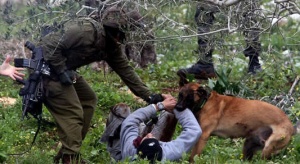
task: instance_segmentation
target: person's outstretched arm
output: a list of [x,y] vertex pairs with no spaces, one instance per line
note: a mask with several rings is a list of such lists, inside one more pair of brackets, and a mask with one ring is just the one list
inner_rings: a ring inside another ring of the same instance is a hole
[[121,53],[123,52],[122,51],[119,47],[118,49],[116,49],[114,53],[109,55],[111,57],[106,60],[106,61],[109,65],[119,76],[122,80],[129,88],[135,95],[141,98],[146,101],[148,101],[147,100],[151,94],[151,92],[147,86],[143,83],[141,79],[135,71],[129,64],[129,62],[125,55]]
[[22,80],[25,75],[26,74],[19,72],[25,70],[24,68],[19,68],[15,67],[10,64],[11,59],[12,58],[8,55],[5,60],[0,67],[0,75],[9,76],[10,78],[14,80],[18,79]]
[[[129,157],[133,157],[136,155],[136,151],[137,151],[133,143],[133,142],[139,135],[139,124],[150,119],[157,114],[158,109],[154,103],[143,108],[141,108],[135,111],[128,116],[122,123],[120,137],[121,135],[121,145],[122,159],[125,159]],[[163,94],[164,100],[162,103],[164,104],[165,108],[170,110],[173,109],[176,104],[176,99],[169,95]]]
[[167,160],[174,161],[181,159],[183,154],[189,152],[196,143],[202,133],[202,131],[198,122],[194,115],[189,109],[185,109],[184,111],[180,112],[176,110],[172,110],[182,127],[182,131],[178,137],[176,139],[169,142],[160,142],[162,148],[164,153],[163,156],[163,160]]

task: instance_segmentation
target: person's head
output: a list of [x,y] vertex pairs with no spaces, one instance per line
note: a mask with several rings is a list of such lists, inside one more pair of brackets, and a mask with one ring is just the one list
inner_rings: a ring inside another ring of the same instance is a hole
[[116,6],[111,6],[113,7],[106,8],[101,17],[101,21],[104,26],[106,27],[118,29],[123,32],[124,32],[127,30],[134,30],[134,29],[139,27],[143,27],[144,25],[142,22],[142,16],[135,10],[128,11],[120,7]]
[[[148,136],[144,137],[137,149],[137,153],[141,158],[151,160],[149,161],[154,161],[156,160],[161,161],[162,159],[162,153],[163,155],[162,149],[159,143],[159,141],[152,136],[153,137],[146,135]],[[149,134],[151,134],[150,132]]]
[[[100,17],[100,22],[102,23],[108,37],[106,38],[110,41],[112,41],[111,43],[124,43],[126,36],[125,34],[137,28],[138,27],[142,27],[142,23],[141,21],[142,17],[138,12],[133,10],[131,11],[127,11],[120,7],[114,6],[107,8]],[[111,45],[114,47],[112,44],[109,45]]]

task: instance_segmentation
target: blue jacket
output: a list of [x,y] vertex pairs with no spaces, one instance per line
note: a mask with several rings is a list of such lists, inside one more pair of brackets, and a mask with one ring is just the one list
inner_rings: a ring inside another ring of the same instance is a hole
[[[196,143],[202,133],[202,131],[195,117],[192,112],[188,109],[185,110],[179,113],[177,110],[174,110],[175,117],[177,118],[182,127],[182,131],[176,139],[169,142],[160,142],[163,152],[163,156],[162,161],[166,160],[175,161],[181,159],[184,153],[188,153],[191,149]],[[133,144],[133,140],[137,138],[139,134],[139,125],[144,121],[150,120],[151,116],[156,115],[156,109],[151,105],[146,106],[148,107],[138,109],[132,113],[123,121],[121,129],[121,144],[122,160],[129,158],[133,160],[135,159],[136,151],[137,151]]]

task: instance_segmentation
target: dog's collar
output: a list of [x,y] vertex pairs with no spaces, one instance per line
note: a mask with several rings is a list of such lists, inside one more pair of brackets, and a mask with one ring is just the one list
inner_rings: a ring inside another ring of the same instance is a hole
[[207,100],[207,98],[203,99],[203,100],[198,102],[198,103],[193,106],[192,110],[194,113],[197,112],[202,109],[205,104]]
[[208,98],[210,97],[210,92],[207,96],[202,99],[196,104],[193,106],[192,111],[194,113],[195,113],[201,110],[206,103]]

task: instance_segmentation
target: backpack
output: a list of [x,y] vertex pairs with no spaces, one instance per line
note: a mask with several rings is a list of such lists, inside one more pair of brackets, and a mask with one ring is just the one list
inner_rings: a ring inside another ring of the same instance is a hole
[[101,144],[102,143],[106,143],[107,149],[110,154],[111,158],[116,161],[118,161],[122,159],[121,152],[120,137],[121,125],[122,123],[130,113],[130,108],[127,104],[123,103],[119,103],[112,107],[109,114],[106,122],[106,126],[105,130],[100,139]]

